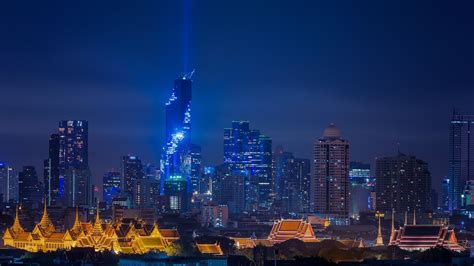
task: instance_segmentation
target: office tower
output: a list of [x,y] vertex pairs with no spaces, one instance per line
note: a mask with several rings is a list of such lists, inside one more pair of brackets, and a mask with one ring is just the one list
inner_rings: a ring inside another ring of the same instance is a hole
[[147,208],[160,207],[156,205],[158,205],[160,194],[160,184],[158,179],[154,178],[144,177],[146,178],[136,180],[134,183],[134,194],[133,203],[134,207],[139,208]]
[[276,197],[281,207],[281,211],[294,213],[305,212],[309,212],[310,180],[310,160],[306,159],[299,159],[294,157],[292,153],[283,151],[283,147],[277,147],[274,153],[273,159],[274,163],[274,173]]
[[454,112],[450,122],[449,137],[448,170],[448,179],[450,180],[449,201],[449,209],[450,211],[461,208],[462,204],[461,196],[464,188],[468,180],[474,179],[474,137],[472,137],[472,132],[474,129],[474,115],[464,115],[457,112]]
[[0,193],[2,202],[18,202],[18,176],[15,170],[5,162],[0,162]]
[[273,163],[274,189],[275,195],[277,200],[281,200],[284,196],[286,179],[285,178],[285,172],[287,169],[287,165],[291,159],[294,159],[293,153],[284,151],[282,146],[277,146],[273,154]]
[[43,191],[37,175],[35,167],[31,166],[24,166],[21,172],[19,172],[19,200],[22,205],[28,208],[39,208],[42,203],[43,199]]
[[134,182],[143,178],[144,176],[144,172],[143,165],[139,157],[130,155],[122,156],[121,161],[121,165],[120,170],[121,168],[122,186],[122,193],[133,201],[134,196],[133,191],[134,186]]
[[341,131],[333,124],[331,124],[324,130],[323,137],[316,142],[314,146],[314,164],[313,191],[314,211],[319,214],[331,218],[335,223],[348,224],[350,202],[349,195],[349,142],[342,138]]
[[91,186],[91,176],[88,163],[88,122],[83,120],[65,120],[59,122],[59,189],[59,197],[65,206],[76,206],[80,205],[86,207],[90,206],[92,197]]
[[60,170],[59,165],[60,143],[60,136],[57,134],[51,134],[49,140],[49,146],[48,159],[44,160],[44,180],[43,182],[48,205],[55,205],[59,204],[61,199],[59,194],[60,184]]
[[351,206],[351,210],[350,215],[355,218],[358,217],[360,212],[365,212],[370,210],[371,208],[370,204],[371,200],[371,193],[374,189],[375,182],[371,177],[371,171],[370,164],[359,162],[350,162],[349,173],[350,184]]
[[259,130],[250,130],[249,121],[232,121],[232,128],[228,128],[224,129],[224,162],[229,168],[231,175],[244,175],[245,179],[245,209],[248,211],[255,211],[259,209],[269,209],[272,203],[272,192],[273,188],[272,171],[272,142],[271,138],[261,134]]
[[245,170],[239,170],[230,171],[229,166],[225,164],[219,166],[215,168],[215,181],[213,185],[212,190],[213,199],[219,204],[228,206],[229,213],[234,214],[239,214],[243,213],[246,209],[246,180],[248,176]]
[[119,196],[121,191],[122,184],[121,183],[121,177],[120,172],[112,171],[108,171],[103,177],[103,201],[109,206],[111,206],[113,199],[114,198]]
[[191,191],[192,193],[197,192],[199,192],[199,181],[201,174],[201,163],[202,159],[201,154],[201,147],[197,145],[193,144],[192,144],[190,149],[191,155],[191,172],[190,181]]
[[450,199],[449,201],[450,195],[450,190],[451,188],[450,179],[446,177],[444,178],[443,178],[441,186],[442,191],[441,192],[441,202],[440,206],[443,211],[449,211],[450,203]]
[[419,213],[423,213],[431,210],[431,177],[427,163],[413,156],[410,156],[400,153],[398,155],[390,157],[378,158],[376,161],[376,205],[378,211],[389,215],[393,210],[397,213],[414,212]]

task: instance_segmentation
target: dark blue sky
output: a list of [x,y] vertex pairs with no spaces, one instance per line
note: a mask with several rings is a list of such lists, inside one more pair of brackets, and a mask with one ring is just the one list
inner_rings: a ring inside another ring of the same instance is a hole
[[[202,146],[205,164],[216,164],[222,162],[222,133],[232,120],[250,120],[253,127],[272,137],[275,145],[280,144],[298,156],[311,158],[312,144],[321,134],[327,124],[334,121],[351,143],[351,159],[372,162],[375,157],[395,154],[398,141],[403,152],[413,154],[429,162],[435,180],[446,174],[449,116],[454,106],[467,113],[474,113],[474,3],[470,1],[211,1],[191,0],[189,26],[184,25],[182,1],[8,1],[0,4],[0,125],[0,159],[11,162],[18,167],[29,163],[39,166],[47,154],[48,135],[56,130],[58,121],[62,119],[86,119],[90,126],[90,163],[96,180],[100,180],[105,170],[119,167],[119,156],[129,153],[137,154],[147,162],[158,162],[164,134],[164,104],[171,91],[173,81],[183,70],[183,55],[188,54],[189,67],[195,68],[193,100],[193,141]],[[183,48],[183,28],[189,28],[188,49]]]

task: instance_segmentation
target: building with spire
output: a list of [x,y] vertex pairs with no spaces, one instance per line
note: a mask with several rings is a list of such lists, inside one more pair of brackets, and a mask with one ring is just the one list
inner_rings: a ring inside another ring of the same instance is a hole
[[141,254],[153,251],[163,251],[168,245],[177,240],[176,236],[179,236],[176,230],[170,229],[161,230],[156,223],[152,224],[147,224],[140,220],[123,220],[113,223],[105,223],[100,217],[99,208],[97,208],[96,215],[94,221],[84,222],[80,220],[78,209],[76,207],[76,215],[74,224],[70,229],[61,232],[57,231],[48,214],[46,201],[45,204],[43,214],[40,221],[31,232],[27,231],[21,226],[19,218],[18,208],[17,208],[14,222],[12,226],[6,230],[3,236],[4,245],[32,252],[44,252],[60,250],[67,250],[76,247],[86,247],[93,248],[97,251],[102,251],[109,250],[117,253],[132,254]]

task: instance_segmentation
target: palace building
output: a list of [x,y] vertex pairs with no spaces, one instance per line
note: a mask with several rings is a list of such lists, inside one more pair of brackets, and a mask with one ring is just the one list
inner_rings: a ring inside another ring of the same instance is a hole
[[172,229],[160,230],[157,224],[150,225],[138,220],[131,220],[127,222],[121,221],[114,223],[103,223],[99,215],[99,210],[97,209],[95,222],[81,222],[76,208],[76,214],[75,221],[72,227],[64,232],[57,232],[54,225],[48,215],[47,209],[45,204],[43,215],[40,221],[31,232],[26,231],[20,224],[17,207],[14,223],[11,227],[6,230],[3,237],[4,245],[33,252],[41,251],[45,252],[59,250],[67,250],[76,247],[88,247],[93,248],[97,251],[104,251],[108,250],[116,253],[135,254],[141,254],[153,251],[163,251],[171,243],[179,239],[179,235],[176,229]]

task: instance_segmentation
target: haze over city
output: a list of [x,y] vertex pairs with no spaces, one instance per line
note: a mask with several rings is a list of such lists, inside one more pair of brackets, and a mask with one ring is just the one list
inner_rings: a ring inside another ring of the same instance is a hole
[[233,120],[249,120],[251,124],[273,139],[275,145],[281,145],[301,156],[311,158],[313,143],[329,123],[334,122],[351,143],[351,160],[373,162],[375,157],[393,154],[398,149],[409,154],[415,154],[429,163],[433,178],[439,180],[447,174],[448,122],[453,109],[472,112],[474,56],[472,28],[472,1],[461,1],[453,5],[438,1],[375,2],[371,1],[322,3],[302,1],[275,1],[270,5],[262,2],[242,1],[231,3],[219,1],[190,1],[189,38],[188,48],[183,47],[183,14],[181,1],[144,1],[139,5],[127,1],[107,2],[33,2],[26,6],[16,1],[2,4],[0,21],[2,30],[0,80],[3,101],[0,107],[0,118],[3,122],[0,128],[0,158],[7,158],[17,166],[32,164],[39,167],[46,155],[48,136],[62,119],[87,119],[90,124],[90,164],[96,181],[109,169],[118,167],[120,156],[127,153],[140,155],[147,162],[158,163],[164,139],[164,106],[174,79],[183,71],[183,50],[189,49],[189,66],[195,69],[193,99],[193,141],[202,146],[204,164],[210,165],[222,163],[222,131]]

